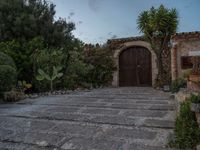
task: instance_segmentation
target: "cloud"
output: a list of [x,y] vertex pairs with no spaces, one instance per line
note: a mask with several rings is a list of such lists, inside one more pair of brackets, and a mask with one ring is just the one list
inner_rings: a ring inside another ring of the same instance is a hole
[[190,2],[183,7],[186,9],[191,8],[191,7],[193,4],[193,2]]
[[101,40],[104,38],[102,37],[97,38]]
[[70,20],[75,14],[75,12],[71,11],[73,12],[70,12],[68,17],[66,17]]
[[75,15],[75,12],[70,12],[69,16],[71,16],[71,17]]
[[83,21],[80,21],[76,22],[76,25],[80,25],[84,22]]
[[83,34],[83,32],[79,32],[79,36],[82,36]]
[[115,39],[119,36],[115,35],[114,35],[110,38],[113,39]]
[[78,24],[82,24],[84,22],[82,21],[78,21]]
[[112,38],[110,39],[114,39],[118,37],[118,36],[114,34],[111,32],[110,31],[107,35],[110,37]]
[[108,35],[112,35],[112,32],[109,32]]
[[84,37],[83,40],[88,40],[90,38]]
[[88,3],[89,7],[92,11],[97,12],[101,9],[101,4],[100,3],[104,0],[89,0]]

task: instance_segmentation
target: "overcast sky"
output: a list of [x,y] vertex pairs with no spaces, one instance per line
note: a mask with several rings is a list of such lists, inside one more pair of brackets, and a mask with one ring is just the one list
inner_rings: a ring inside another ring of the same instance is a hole
[[136,19],[139,13],[145,10],[149,10],[152,6],[157,7],[162,4],[168,8],[175,8],[179,11],[180,21],[178,32],[200,31],[200,0],[51,0],[56,6],[56,18],[63,17],[61,18],[66,18],[67,21],[73,21],[76,25],[76,30],[73,32],[75,36],[79,38],[83,41],[87,43],[105,43],[108,39],[115,38],[129,37],[141,35],[137,29]]

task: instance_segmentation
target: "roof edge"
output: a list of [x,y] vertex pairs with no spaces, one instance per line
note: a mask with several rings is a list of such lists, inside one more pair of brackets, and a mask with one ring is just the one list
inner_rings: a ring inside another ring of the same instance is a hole
[[140,40],[144,40],[144,36],[137,36],[133,37],[121,38],[113,39],[109,39],[108,38],[107,43],[118,42],[122,42],[131,41]]
[[170,39],[184,38],[198,37],[200,37],[200,31],[194,31],[190,32],[184,32],[176,33],[170,37],[172,38]]
[[[185,38],[190,37],[194,37],[192,36],[196,37],[196,36],[200,37],[200,31],[192,31],[190,32],[182,32],[176,33],[171,36],[171,39],[183,38],[187,37]],[[139,40],[145,40],[144,36],[137,36],[133,37],[122,38],[112,39],[108,39],[107,41],[108,45],[109,43],[122,42],[134,41]]]

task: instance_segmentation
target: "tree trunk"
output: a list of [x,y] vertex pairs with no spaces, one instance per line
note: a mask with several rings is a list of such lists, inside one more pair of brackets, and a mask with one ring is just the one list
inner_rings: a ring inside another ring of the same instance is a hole
[[163,64],[162,53],[159,52],[157,55],[157,60],[158,72],[157,79],[156,83],[157,81],[156,86],[161,87],[164,85],[164,71]]
[[162,53],[163,57],[162,59],[163,63],[163,65],[164,71],[163,69],[164,77],[164,83],[166,84],[170,84],[171,82],[171,52],[169,48],[165,48],[163,51],[163,55]]
[[168,46],[167,41],[169,41],[170,37],[169,39],[162,41],[165,43],[160,43],[155,40],[150,42],[153,50],[154,50],[155,54],[156,54],[157,60],[158,73],[155,86],[158,87],[163,87],[163,85],[170,84],[171,80],[171,52]]

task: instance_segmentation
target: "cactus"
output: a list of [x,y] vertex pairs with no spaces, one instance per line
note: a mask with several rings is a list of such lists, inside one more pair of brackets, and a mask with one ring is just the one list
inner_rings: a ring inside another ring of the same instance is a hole
[[50,81],[50,88],[52,93],[53,89],[53,81],[57,78],[61,78],[63,75],[64,74],[60,72],[62,69],[62,67],[58,66],[57,67],[53,66],[53,71],[52,75],[50,75],[44,72],[42,69],[38,69],[38,73],[39,73],[36,77],[37,80],[39,81],[46,80]]

